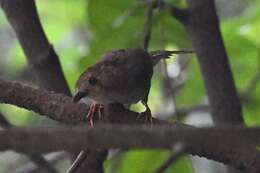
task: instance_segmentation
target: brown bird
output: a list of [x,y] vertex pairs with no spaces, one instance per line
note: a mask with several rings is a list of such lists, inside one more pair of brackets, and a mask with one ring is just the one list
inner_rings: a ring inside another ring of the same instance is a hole
[[147,104],[148,98],[151,82],[151,78],[153,74],[153,66],[157,64],[161,59],[165,58],[169,58],[172,54],[189,53],[193,53],[193,51],[186,50],[174,51],[154,51],[149,53],[142,49],[122,49],[110,52],[105,54],[101,60],[95,64],[91,66],[85,71],[81,75],[76,83],[76,87],[78,91],[74,97],[75,102],[86,96],[94,100],[94,103],[91,107],[87,117],[89,120],[91,125],[93,125],[93,116],[97,109],[97,104],[105,105],[106,104],[112,103],[131,104],[139,102],[137,101],[142,101],[146,108],[146,112],[150,114],[150,110]]

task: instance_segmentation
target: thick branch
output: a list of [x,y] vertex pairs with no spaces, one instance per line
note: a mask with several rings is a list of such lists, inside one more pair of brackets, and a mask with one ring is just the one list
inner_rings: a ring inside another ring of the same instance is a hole
[[0,2],[3,9],[6,15],[8,20],[13,28],[26,55],[27,60],[38,78],[40,83],[43,88],[65,94],[70,96],[70,92],[66,81],[63,75],[62,71],[58,57],[53,48],[51,44],[49,43],[41,25],[36,9],[34,0],[28,0],[24,1],[18,0],[1,0]]
[[[207,131],[195,131],[199,134],[194,134],[190,131],[195,128],[189,126],[174,124],[172,128],[173,131],[168,133],[164,127],[153,135],[154,131],[152,129],[150,136],[152,140],[156,139],[155,143],[151,144],[145,140],[146,143],[144,147],[171,147],[173,141],[187,141],[187,144],[192,144],[190,153],[199,155],[233,165],[237,167],[247,167],[259,162],[257,160],[258,154],[252,146],[257,139],[256,136],[240,139],[246,135],[241,134],[237,136],[240,138],[231,137],[236,133],[228,133],[219,129],[215,132],[218,136],[208,134],[209,138],[206,138]],[[54,119],[68,123],[78,123],[83,121],[87,111],[88,111],[88,107],[82,103],[77,104],[73,103],[71,98],[60,94],[51,93],[47,91],[34,89],[14,82],[7,82],[0,79],[0,102],[2,102],[17,105],[37,112],[41,114],[46,115]],[[104,133],[109,132],[105,129],[101,129],[98,133],[94,132],[84,132],[85,133],[91,133],[90,137],[82,138],[82,136],[86,134],[80,134],[77,140],[72,128],[68,135],[73,136],[73,140],[68,140],[70,139],[67,135],[68,144],[71,147],[78,150],[83,149],[89,145],[93,145],[92,148],[99,147],[97,148],[124,147],[134,147],[133,144],[137,147],[141,147],[138,141],[132,140],[128,134],[117,134],[116,129],[111,127],[114,131],[110,133],[115,137],[107,139]],[[140,123],[145,122],[145,118],[139,116],[139,114],[125,109],[118,106],[109,106],[105,112],[105,120],[113,123],[128,124],[136,124],[137,117],[140,117]],[[34,144],[33,148],[28,142],[25,147],[32,147],[32,149],[39,146],[34,142],[36,141],[40,143],[44,139],[44,135],[53,134],[51,129],[41,132],[41,130],[23,130],[19,133],[15,133],[11,135],[5,132],[9,132],[14,133],[12,128],[11,131],[1,131],[11,140],[15,140],[14,136],[17,136],[17,140],[29,142],[28,141],[32,138],[24,136],[27,132],[37,133],[38,137],[33,138]],[[50,146],[54,147],[52,150],[58,149],[60,148],[55,148],[55,140],[61,144],[67,146],[63,141],[62,137],[60,138],[55,135],[56,139],[45,139],[44,141],[54,141],[53,145],[49,142]],[[122,140],[127,140],[127,144],[121,145],[120,143],[121,139],[117,137],[122,135]],[[77,144],[76,140],[88,142],[88,144],[83,147],[80,142]],[[96,140],[100,142],[100,145],[95,145],[92,143],[95,137],[96,135]],[[116,140],[111,146],[104,141]],[[138,136],[142,136],[140,140],[144,139],[142,133],[137,132]],[[154,119],[153,123],[159,123],[164,122]],[[37,151],[48,151],[46,150],[42,150],[37,148]],[[240,146],[247,146],[246,150]],[[42,137],[40,141],[37,138],[41,136]],[[66,134],[61,131],[57,133]],[[163,146],[161,143],[166,140]],[[158,135],[164,135],[165,139],[161,136]],[[44,133],[42,136],[38,133]],[[229,143],[225,142],[226,138]],[[169,138],[170,135],[174,138]],[[23,135],[20,133],[26,133]],[[188,142],[187,140],[193,140]],[[204,148],[207,148],[205,152]],[[7,146],[2,143],[5,147]],[[219,143],[215,141],[220,141]],[[241,157],[242,155],[246,157]]]
[[33,89],[33,88],[26,86],[20,84],[15,82],[7,82],[0,79],[0,102],[4,103],[13,104],[27,109],[32,110],[42,115],[46,115],[55,120],[70,123],[80,122],[80,117],[82,120],[87,111],[87,106],[83,104],[77,104],[73,103],[70,97],[59,94],[55,94],[51,92],[44,90]]
[[[41,90],[26,86],[16,82],[10,82],[0,79],[0,103],[4,103],[11,104],[34,111],[42,115],[45,115],[52,119],[62,122],[70,124],[82,123],[83,121],[87,122],[86,115],[89,108],[86,104],[82,103],[74,103],[70,97],[41,89]],[[138,122],[141,123],[145,122],[145,118],[141,116],[138,113],[130,111],[118,105],[110,105],[105,108],[105,112],[106,116],[103,118],[107,121],[114,123],[132,124],[136,124],[138,118]],[[154,123],[160,123],[164,121],[154,119]]]
[[[28,0],[24,1],[16,0],[0,0],[1,5],[9,21],[16,33],[16,34],[25,53],[30,66],[35,73],[42,87],[49,90],[68,95],[71,95],[70,91],[64,76],[62,70],[58,57],[54,50],[52,45],[49,43],[41,25],[37,12],[34,0]],[[79,173],[80,172],[98,173],[103,172],[102,164],[105,157],[103,157],[103,152],[99,153],[99,152],[94,151],[90,152],[89,156],[85,162],[88,162],[84,168],[80,169]]]
[[[69,128],[50,127],[46,128],[11,128],[4,131],[0,131],[0,137],[2,141],[0,144],[0,150],[14,149],[18,151],[29,152],[37,151],[40,152],[46,152],[60,150],[78,151],[80,149],[93,148],[91,149],[102,148],[106,149],[111,148],[152,148],[171,149],[176,142],[181,142],[187,145],[187,151],[192,154],[202,156],[234,166],[238,168],[246,168],[252,170],[259,170],[260,157],[256,149],[253,150],[245,144],[244,147],[248,147],[248,151],[244,152],[246,150],[237,147],[241,140],[250,141],[253,145],[260,144],[260,128],[252,128],[250,129],[238,127],[200,128],[193,128],[165,126],[153,126],[153,128],[146,126],[126,126],[114,125],[112,126],[99,126],[92,128],[77,127]],[[41,141],[49,141],[48,145],[46,145]],[[73,140],[70,139],[73,135]]]
[[[41,155],[38,154],[38,151],[37,153],[27,154],[26,155],[39,169],[40,170],[45,170],[46,172],[53,173],[57,173],[56,169]],[[7,120],[1,112],[0,113],[0,127],[5,128],[9,128],[13,127],[11,123]]]
[[198,59],[200,65],[206,88],[209,98],[210,106],[214,122],[218,125],[223,124],[243,124],[242,113],[240,103],[233,79],[231,70],[229,64],[227,55],[221,35],[219,27],[219,21],[216,12],[215,5],[213,0],[187,0],[188,8],[190,15],[188,22],[185,26],[189,33],[194,47],[197,53]]

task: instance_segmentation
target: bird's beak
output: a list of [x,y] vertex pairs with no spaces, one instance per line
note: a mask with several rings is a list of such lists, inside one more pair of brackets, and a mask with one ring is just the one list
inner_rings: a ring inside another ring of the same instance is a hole
[[76,102],[77,102],[82,98],[86,96],[87,96],[87,92],[84,92],[80,91],[78,92],[77,92],[73,98],[73,101]]

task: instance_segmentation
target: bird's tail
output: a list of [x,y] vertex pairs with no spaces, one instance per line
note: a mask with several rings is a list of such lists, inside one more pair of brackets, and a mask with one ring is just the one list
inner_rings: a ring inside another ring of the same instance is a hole
[[153,51],[149,53],[152,59],[153,64],[154,66],[162,59],[171,58],[169,57],[173,54],[184,54],[193,53],[196,51],[190,50],[182,50],[170,51],[160,50],[156,50],[158,51]]

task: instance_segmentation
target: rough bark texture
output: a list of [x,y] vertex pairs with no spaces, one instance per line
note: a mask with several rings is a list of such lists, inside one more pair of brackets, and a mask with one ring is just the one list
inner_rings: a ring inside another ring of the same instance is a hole
[[29,64],[35,75],[38,79],[38,81],[42,87],[48,90],[54,91],[68,95],[71,95],[66,81],[64,77],[58,57],[54,50],[52,46],[49,42],[44,32],[37,14],[36,8],[35,4],[33,0],[19,1],[21,0],[1,0],[0,2],[9,22],[11,24],[24,51]]
[[229,64],[228,58],[223,41],[220,30],[219,21],[216,11],[215,2],[214,0],[187,0],[189,17],[184,23],[191,37],[192,42],[195,49],[197,53],[198,59],[201,69],[204,80],[205,85],[208,95],[213,120],[215,125],[232,124],[237,124],[244,125],[243,119],[242,110],[232,74]]
[[[41,89],[35,89],[31,87],[23,85],[19,83],[15,82],[10,82],[0,79],[0,103],[4,103],[16,105],[23,108],[37,112],[41,115],[45,115],[54,120],[68,124],[76,124],[83,123],[87,126],[86,112],[88,112],[89,108],[86,104],[82,103],[77,103],[73,102],[72,98],[62,94],[59,94]],[[130,111],[126,109],[122,106],[116,104],[105,107],[103,121],[108,122],[116,124],[134,124],[138,123],[140,124],[146,122],[146,117],[142,116],[138,113]],[[168,123],[154,118],[153,121],[155,123]]]
[[201,69],[209,99],[211,111],[214,122],[216,125],[231,124],[243,124],[242,112],[239,99],[236,90],[234,82],[230,68],[228,59],[221,35],[219,27],[219,21],[217,16],[215,7],[214,0],[187,0],[188,6],[189,17],[185,23],[186,28],[190,34],[193,45],[197,53],[198,59]]
[[[259,171],[259,152],[250,149],[246,151],[239,147],[247,147],[246,145],[242,146],[240,141],[242,135],[244,140],[252,143],[250,144],[259,145],[260,143],[259,128],[255,128],[249,129],[241,127],[202,128],[174,127],[168,125],[164,126],[154,126],[153,128],[146,126],[103,125],[92,128],[77,127],[67,128],[47,127],[49,128],[12,128],[5,131],[0,131],[0,136],[3,140],[0,144],[0,150],[14,149],[19,151],[26,152],[38,151],[43,152],[62,150],[76,151],[80,149],[92,148],[93,149],[99,148],[103,149],[114,148],[152,148],[171,149],[174,144],[180,141],[187,144],[187,150],[189,153],[205,157],[243,169],[247,169],[249,171]],[[49,141],[48,145],[47,145],[41,141]],[[71,136],[73,136],[73,140],[71,140]],[[220,141],[219,143],[215,141]]]
[[170,9],[171,14],[184,25],[190,36],[197,55],[208,96],[213,120],[216,125],[231,124],[237,124],[244,125],[241,105],[238,96],[229,64],[227,55],[221,34],[218,17],[216,13],[215,2],[214,0],[187,0],[188,9],[182,10],[173,6]]
[[[30,154],[22,153],[25,154],[37,167],[39,172],[40,171],[51,173],[57,173],[56,169],[45,159],[42,155],[34,153]],[[10,128],[14,127],[5,117],[0,111],[0,127],[4,129]]]
[[[55,139],[45,139],[45,141],[50,141],[54,140],[53,144],[50,144],[53,149],[58,149],[59,145],[55,146],[55,142],[66,146],[63,140],[67,140],[69,146],[75,149],[81,145],[77,140],[87,142],[86,147],[96,148],[117,147],[135,147],[133,145],[147,147],[150,145],[161,146],[163,141],[165,140],[163,148],[172,146],[172,141],[183,141],[193,149],[188,151],[190,153],[202,156],[235,166],[238,168],[247,168],[258,169],[259,162],[257,158],[260,158],[259,154],[254,147],[259,143],[258,136],[259,129],[252,136],[244,133],[239,133],[236,137],[236,128],[232,129],[232,127],[227,131],[222,131],[221,128],[217,129],[212,134],[209,130],[201,131],[196,131],[196,128],[182,124],[175,123],[171,124],[172,132],[166,132],[164,127],[152,128],[148,127],[152,132],[148,134],[147,138],[139,131],[134,131],[139,127],[131,129],[127,132],[128,128],[120,130],[120,127],[112,126],[113,131],[109,132],[104,128],[97,133],[103,133],[98,135],[95,131],[85,138],[85,134],[69,133],[61,131],[61,138],[57,136],[49,137]],[[71,124],[82,123],[84,120],[85,114],[88,110],[87,106],[82,103],[74,103],[70,97],[63,95],[47,91],[34,89],[14,82],[7,82],[0,79],[0,102],[17,105],[44,115],[59,121]],[[143,124],[147,122],[145,117],[135,112],[130,111],[117,105],[110,105],[104,109],[104,116],[99,122],[106,122],[114,124],[130,124],[134,125],[139,124]],[[2,135],[6,136],[10,140],[9,142],[20,140],[25,142],[26,144],[22,146],[31,148],[31,145],[36,145],[32,149],[39,145],[26,143],[25,139],[35,141],[41,141],[36,136],[40,137],[40,132],[44,136],[49,134],[51,130],[27,130],[19,129],[21,134],[14,129],[10,129],[10,131],[3,131]],[[105,152],[92,151],[96,159],[91,161],[96,163],[91,166],[91,168],[97,166],[102,172],[101,162],[96,162],[105,157]],[[169,124],[168,122],[153,119],[154,125],[159,124]],[[141,138],[136,141],[130,138],[132,132]],[[39,133],[32,139],[26,132]],[[150,144],[148,138],[156,142]],[[70,138],[65,135],[73,136],[73,140],[69,140]],[[3,143],[2,147],[6,147],[9,145]],[[113,137],[105,135],[105,132],[113,136]],[[95,140],[100,143],[96,145],[94,143]],[[106,140],[115,142],[105,142]],[[124,139],[124,144],[120,143]],[[13,133],[11,135],[5,132]],[[98,158],[95,153],[98,152]],[[92,162],[86,162],[87,165]],[[83,123],[85,127],[87,123]],[[159,132],[153,132],[153,130],[158,131]],[[118,132],[115,131],[118,127]],[[68,130],[73,132],[73,129]],[[121,135],[123,139],[119,138]],[[192,132],[195,131],[196,135]],[[145,142],[144,145],[141,141]]]
[[[52,91],[65,94],[69,96],[71,95],[70,91],[64,76],[62,70],[58,57],[54,50],[52,45],[48,41],[40,22],[37,12],[34,0],[27,0],[23,1],[19,0],[0,0],[1,5],[6,15],[8,20],[13,28],[26,55],[27,60],[39,83],[41,87],[46,89]],[[103,172],[102,161],[100,164],[100,159],[103,153],[93,152],[87,158],[86,162],[89,162],[86,167],[82,167],[82,168],[78,170],[78,173],[83,172],[91,172],[95,173]],[[90,166],[93,162],[94,166]],[[97,164],[100,167],[96,167]],[[94,167],[97,170],[93,170]]]

